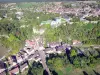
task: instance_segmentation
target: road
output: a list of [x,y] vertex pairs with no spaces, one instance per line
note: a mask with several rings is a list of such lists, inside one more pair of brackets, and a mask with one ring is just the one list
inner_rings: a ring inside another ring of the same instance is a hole
[[44,70],[46,70],[47,71],[49,75],[51,75],[50,71],[46,64],[46,55],[44,51],[43,50],[44,46],[43,48],[43,45],[40,44],[42,44],[42,40],[41,39],[37,39],[39,40],[36,40],[37,44],[37,48],[39,49],[37,49],[40,55],[40,56]]
[[100,45],[71,45],[69,46],[81,47],[91,47],[96,48],[100,48]]
[[49,75],[51,75],[49,69],[46,64],[46,59],[45,61],[46,57],[45,54],[43,50],[38,50],[42,61],[42,63],[44,70],[46,70],[47,71]]

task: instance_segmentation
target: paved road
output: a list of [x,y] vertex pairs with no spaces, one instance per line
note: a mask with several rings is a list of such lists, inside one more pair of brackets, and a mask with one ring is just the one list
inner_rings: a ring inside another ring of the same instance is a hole
[[41,45],[40,41],[41,43],[41,39],[40,39],[36,41],[37,43],[37,48],[39,49],[37,49],[40,55],[42,63],[44,70],[46,70],[47,71],[49,75],[51,75],[51,74],[48,67],[47,68],[46,61],[46,55],[43,50],[43,45]]
[[47,71],[49,75],[51,75],[49,69],[46,64],[46,59],[45,61],[46,57],[45,54],[43,50],[39,50],[40,58],[41,56],[42,63],[44,70],[46,70]]
[[81,47],[90,47],[90,46],[94,48],[100,48],[100,45],[72,45],[70,46]]

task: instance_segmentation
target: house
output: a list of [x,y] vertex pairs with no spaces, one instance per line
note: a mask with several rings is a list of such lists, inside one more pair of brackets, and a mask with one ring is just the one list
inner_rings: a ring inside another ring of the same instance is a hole
[[20,68],[21,72],[22,72],[26,69],[28,68],[28,64],[26,62],[22,64],[21,63]]
[[98,23],[98,21],[91,21],[91,23]]
[[37,34],[43,34],[45,30],[45,29],[42,28],[39,30],[35,28],[33,28],[33,32]]
[[28,56],[28,60],[36,60],[34,59],[35,57],[35,55],[33,54],[32,54]]
[[72,47],[71,46],[67,46],[67,49],[70,50],[71,50]]
[[61,24],[62,23],[66,21],[64,18],[57,17],[51,20],[43,21],[42,21],[40,25],[40,26],[44,25],[48,25],[48,24],[52,26],[50,27],[54,27],[52,28],[60,26]]
[[67,47],[67,44],[65,43],[60,46],[62,46],[65,51]]
[[84,53],[80,50],[77,50],[78,55],[79,54],[83,54]]
[[39,46],[39,50],[44,50],[45,49],[42,41],[40,41],[38,42]]
[[22,17],[23,15],[23,12],[16,12],[15,15],[16,13],[16,17],[19,21]]
[[8,61],[9,65],[13,64],[13,62],[11,58],[12,57],[8,57]]
[[7,18],[7,14],[4,14],[3,17],[6,18]]
[[23,60],[21,56],[22,55],[17,54],[16,57],[17,63],[19,63],[23,62]]
[[22,51],[19,52],[23,60],[28,58],[28,54],[26,52]]
[[17,60],[16,55],[11,55],[11,57],[14,63],[15,61],[17,64]]
[[18,64],[16,62],[16,58],[14,56],[10,56],[9,58],[8,56],[8,61],[9,65],[11,65],[12,66]]
[[58,46],[56,47],[55,48],[57,53],[60,54],[64,51],[64,50],[63,46]]
[[35,51],[34,55],[35,57],[40,56],[38,51]]
[[36,63],[37,62],[41,60],[40,56],[36,56],[35,59]]
[[67,22],[69,23],[72,18],[71,18],[67,16],[63,16],[63,17],[66,21]]
[[2,18],[0,16],[0,20],[2,20]]
[[82,43],[81,42],[77,40],[73,40],[72,43],[73,41],[73,45],[82,45]]
[[32,59],[37,62],[41,60],[40,56],[38,51],[35,51],[34,55],[31,57],[35,57]]
[[45,31],[46,30],[42,28],[39,30],[39,34],[43,34]]
[[51,22],[51,20],[46,20],[48,21],[42,21],[40,25],[40,26],[50,24]]
[[16,12],[15,14],[22,16],[23,14],[23,12]]
[[20,16],[16,16],[16,17],[19,21],[21,18]]
[[0,72],[0,75],[6,75],[6,72],[4,71],[2,72]]
[[33,54],[34,53],[34,49],[32,48],[30,48],[24,47],[24,51],[26,51],[28,55]]
[[47,46],[47,47],[51,47],[52,48],[58,46],[62,45],[61,44],[61,42],[50,42],[52,43],[48,43]]
[[58,25],[56,21],[52,21],[51,24],[52,27],[58,27]]
[[44,50],[46,54],[56,53],[56,49],[54,48],[47,48]]
[[28,56],[28,60],[35,60],[36,57],[40,57],[40,56],[37,50],[35,53]]
[[9,74],[11,75],[15,75],[19,73],[19,68],[17,67],[14,68],[9,71]]
[[33,47],[34,49],[35,41],[33,40],[26,40],[25,45],[27,47],[31,47],[29,48]]
[[56,18],[52,21],[51,22],[51,27],[56,27],[60,26],[62,22],[61,23],[61,18]]

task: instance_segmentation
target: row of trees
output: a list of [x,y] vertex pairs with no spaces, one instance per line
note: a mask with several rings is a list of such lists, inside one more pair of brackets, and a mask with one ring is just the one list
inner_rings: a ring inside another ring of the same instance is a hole
[[95,21],[100,20],[100,16],[96,17],[97,16],[92,16],[84,18],[90,21]]

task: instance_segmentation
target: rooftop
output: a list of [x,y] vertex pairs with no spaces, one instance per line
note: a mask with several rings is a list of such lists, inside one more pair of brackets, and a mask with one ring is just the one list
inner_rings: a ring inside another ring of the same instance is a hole
[[26,63],[22,63],[24,64],[20,65],[20,68],[22,71],[26,68],[28,68],[28,64]]
[[18,74],[19,72],[19,68],[17,67],[9,71],[10,75]]

